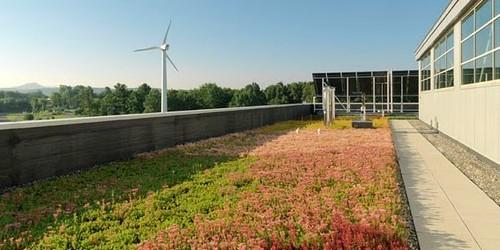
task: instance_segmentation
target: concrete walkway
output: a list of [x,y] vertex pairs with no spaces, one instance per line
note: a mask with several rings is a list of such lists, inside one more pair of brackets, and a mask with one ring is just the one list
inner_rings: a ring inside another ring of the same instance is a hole
[[421,249],[500,249],[500,207],[495,203],[448,160],[411,125],[406,121],[391,121],[391,125],[402,174]]

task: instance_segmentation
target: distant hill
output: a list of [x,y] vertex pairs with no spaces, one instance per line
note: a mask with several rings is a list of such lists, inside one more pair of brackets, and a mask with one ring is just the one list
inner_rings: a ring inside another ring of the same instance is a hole
[[47,87],[42,85],[38,83],[29,83],[23,84],[19,86],[8,88],[0,88],[0,90],[9,91],[16,91],[22,93],[31,93],[41,91],[43,94],[48,95],[58,91],[59,87]]
[[17,87],[16,88],[20,90],[26,90],[39,89],[48,88],[38,83],[32,82],[34,83],[26,83]]
[[[7,91],[16,91],[22,93],[31,93],[40,91],[45,95],[49,96],[53,93],[59,91],[59,87],[50,87],[44,86],[38,83],[33,82],[31,83],[26,83],[19,86],[8,88],[0,88],[0,90]],[[94,92],[98,94],[104,91],[104,88],[93,88]]]

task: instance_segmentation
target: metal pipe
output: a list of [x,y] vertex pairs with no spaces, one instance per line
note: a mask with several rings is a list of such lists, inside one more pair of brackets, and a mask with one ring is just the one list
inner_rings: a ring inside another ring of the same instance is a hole
[[401,80],[400,82],[401,88],[400,86],[401,92],[400,90],[401,94],[401,98],[400,103],[401,103],[400,108],[401,106],[400,110],[402,114],[404,111],[404,92],[403,88],[404,84],[404,78],[405,77],[401,76]]
[[[350,88],[350,78],[347,78],[347,112],[350,113],[350,92],[349,94]],[[356,74],[356,81],[357,79],[357,72]]]
[[390,93],[389,84],[390,80],[388,79],[390,79],[389,75],[390,77],[390,72],[387,73],[386,86],[386,109],[388,113],[389,111],[389,99]]
[[376,113],[376,85],[375,81],[376,83],[375,77],[373,77],[372,82],[372,106],[373,108],[372,112]]

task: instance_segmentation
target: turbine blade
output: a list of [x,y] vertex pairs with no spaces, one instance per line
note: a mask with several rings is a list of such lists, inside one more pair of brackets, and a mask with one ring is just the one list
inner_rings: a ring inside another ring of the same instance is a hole
[[167,59],[168,59],[177,72],[179,72],[179,71],[171,59],[168,55],[167,53],[166,55]]
[[161,48],[159,47],[149,47],[145,48],[136,50],[133,51],[135,52],[143,51],[156,50],[161,50]]
[[169,24],[164,37],[162,45],[166,43],[168,35],[171,25],[172,21],[170,20]]

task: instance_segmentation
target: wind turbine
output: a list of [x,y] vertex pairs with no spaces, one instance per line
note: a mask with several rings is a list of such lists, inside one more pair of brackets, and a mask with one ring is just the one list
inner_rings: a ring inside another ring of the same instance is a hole
[[167,42],[167,36],[168,36],[171,25],[172,22],[170,21],[164,37],[162,42],[159,47],[155,46],[156,47],[149,47],[141,49],[135,50],[133,51],[135,52],[155,50],[160,50],[162,55],[162,80],[161,103],[161,112],[163,113],[168,111],[167,96],[167,64],[166,60],[169,59],[168,60],[172,65],[177,72],[179,72],[177,68],[170,57],[168,56],[167,51],[169,50],[170,46]]

